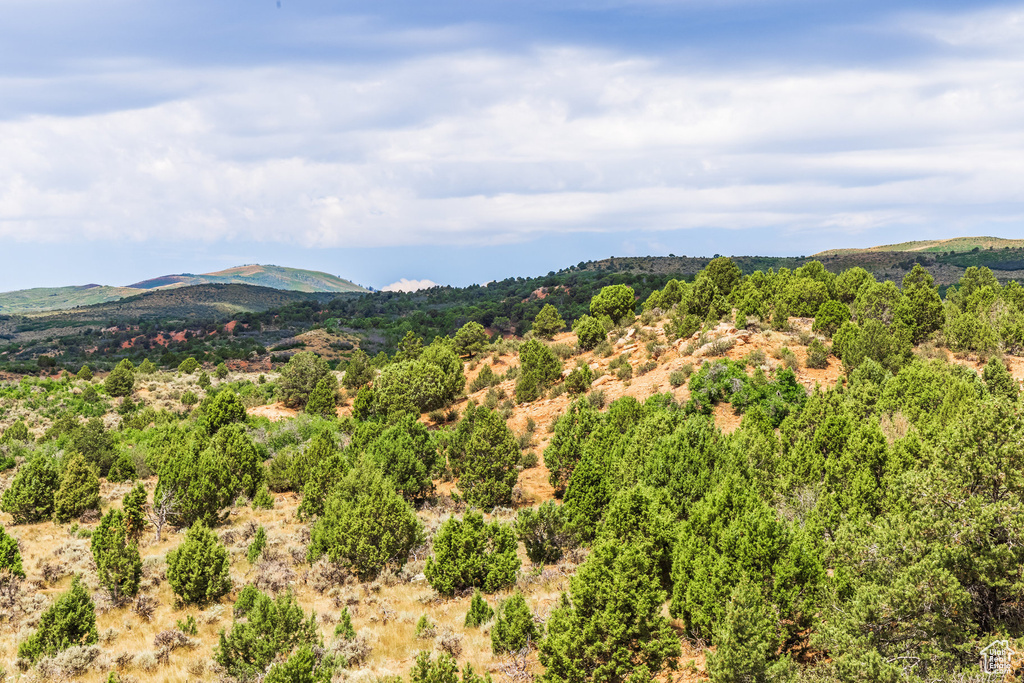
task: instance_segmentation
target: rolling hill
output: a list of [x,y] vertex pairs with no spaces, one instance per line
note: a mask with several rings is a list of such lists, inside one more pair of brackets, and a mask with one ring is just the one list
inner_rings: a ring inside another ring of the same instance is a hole
[[939,240],[924,240],[877,246],[860,249],[831,249],[813,255],[817,258],[829,256],[846,256],[854,254],[872,252],[898,252],[953,253],[970,252],[976,249],[980,250],[1007,249],[1019,249],[1024,248],[1024,239],[1008,239],[983,236],[978,237],[962,237]]
[[182,274],[161,276],[123,287],[91,284],[87,285],[50,288],[37,288],[0,293],[0,315],[22,315],[54,311],[65,311],[81,307],[113,302],[156,290],[164,290],[201,285],[244,285],[290,292],[315,293],[366,293],[368,290],[345,279],[322,272],[268,265],[248,265],[205,274]]

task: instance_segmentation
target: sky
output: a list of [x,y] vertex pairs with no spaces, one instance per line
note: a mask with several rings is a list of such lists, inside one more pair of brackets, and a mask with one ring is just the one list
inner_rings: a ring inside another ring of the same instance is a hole
[[471,0],[339,2],[320,0],[3,0],[0,42],[0,290],[93,283],[122,285],[168,273],[207,272],[253,262],[327,271],[377,289],[404,280],[461,285],[532,275],[614,255],[806,255],[820,250],[969,235],[1024,238],[1024,4],[847,0]]

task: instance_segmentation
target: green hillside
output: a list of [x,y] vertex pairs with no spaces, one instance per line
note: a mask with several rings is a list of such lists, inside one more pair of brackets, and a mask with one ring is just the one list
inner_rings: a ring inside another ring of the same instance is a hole
[[60,310],[103,303],[117,300],[130,295],[139,293],[139,290],[126,287],[118,287],[94,285],[48,288],[35,288],[4,293],[0,293],[0,314],[21,314],[39,311]]
[[961,237],[942,240],[924,240],[877,246],[861,249],[830,249],[814,255],[816,257],[846,255],[868,252],[900,252],[953,253],[970,252],[974,250],[1016,249],[1024,248],[1024,239],[1008,239],[993,237],[982,236],[978,237]]

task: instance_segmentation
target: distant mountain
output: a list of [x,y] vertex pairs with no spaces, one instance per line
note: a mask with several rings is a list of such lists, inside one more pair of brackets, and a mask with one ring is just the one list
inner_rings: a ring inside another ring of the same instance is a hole
[[962,237],[939,240],[924,240],[877,246],[860,249],[832,249],[820,252],[813,257],[818,257],[848,255],[869,252],[892,252],[957,253],[970,252],[974,250],[1017,249],[1024,248],[1024,239],[1008,239],[993,237],[982,236],[980,237]]
[[4,293],[0,293],[0,314],[24,314],[68,310],[80,307],[112,302],[151,291],[210,284],[241,284],[292,292],[313,293],[366,293],[368,290],[345,279],[321,272],[269,265],[246,265],[212,273],[167,275],[150,279],[124,287],[91,284],[80,286],[49,288],[36,288]]
[[246,284],[288,291],[313,292],[364,293],[368,290],[345,279],[323,272],[269,265],[247,265],[210,273],[166,275],[129,285],[130,288],[147,290],[206,284]]

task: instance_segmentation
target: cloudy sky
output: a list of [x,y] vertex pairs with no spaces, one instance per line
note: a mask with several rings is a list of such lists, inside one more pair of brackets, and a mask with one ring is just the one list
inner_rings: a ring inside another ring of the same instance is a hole
[[0,41],[0,290],[94,282],[119,285],[169,272],[203,272],[256,261],[323,270],[380,288],[402,278],[458,284],[534,274],[609,255],[809,254],[826,248],[962,235],[1024,236],[1024,5],[886,0],[472,0],[341,2],[318,0],[4,0]]

